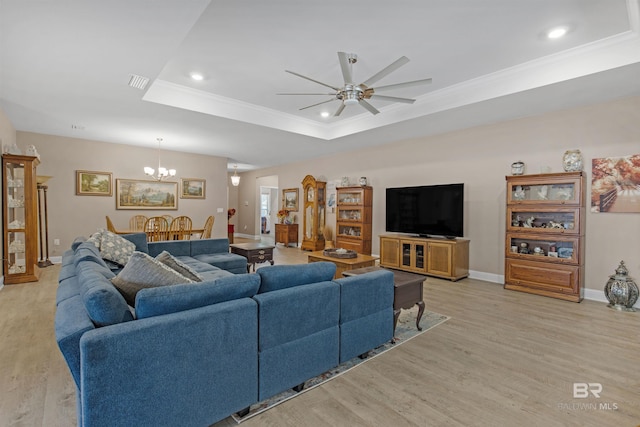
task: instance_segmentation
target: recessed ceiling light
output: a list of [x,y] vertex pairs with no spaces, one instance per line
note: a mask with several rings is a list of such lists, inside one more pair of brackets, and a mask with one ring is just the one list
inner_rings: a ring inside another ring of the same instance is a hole
[[324,111],[322,112],[321,113],[321,117],[325,118],[329,117],[329,112],[325,111]]
[[204,78],[202,74],[196,73],[191,73],[191,78],[194,80],[198,81],[202,81]]
[[557,27],[552,29],[547,32],[547,37],[550,39],[555,39],[563,37],[568,32],[568,28],[566,27]]

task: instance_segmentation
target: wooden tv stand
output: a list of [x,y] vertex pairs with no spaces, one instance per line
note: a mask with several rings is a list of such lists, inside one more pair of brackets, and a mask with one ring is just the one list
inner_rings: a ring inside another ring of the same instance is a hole
[[425,238],[399,234],[380,235],[380,266],[416,273],[438,277],[455,281],[467,277],[469,273],[469,239]]

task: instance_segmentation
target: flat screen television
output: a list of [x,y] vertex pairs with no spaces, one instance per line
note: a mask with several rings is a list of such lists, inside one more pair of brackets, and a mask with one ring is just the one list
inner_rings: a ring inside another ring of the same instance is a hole
[[464,183],[452,184],[390,188],[386,188],[386,231],[416,234],[422,236],[444,236],[450,238],[463,237],[463,223]]

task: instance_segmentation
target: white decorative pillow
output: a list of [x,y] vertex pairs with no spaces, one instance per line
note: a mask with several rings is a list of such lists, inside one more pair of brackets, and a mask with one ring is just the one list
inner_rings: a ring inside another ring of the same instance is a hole
[[178,284],[193,283],[193,281],[145,253],[134,251],[129,260],[117,276],[111,279],[111,281],[124,297],[129,305],[134,306],[136,293],[141,289],[148,288],[166,286]]
[[188,265],[173,256],[167,251],[164,251],[157,255],[155,259],[161,262],[179,273],[195,282],[200,282],[204,279],[194,270]]
[[135,250],[135,244],[128,240],[116,234],[106,230],[104,230],[101,235],[100,246],[99,246],[101,257],[104,259],[115,262],[121,265],[126,265],[130,257]]

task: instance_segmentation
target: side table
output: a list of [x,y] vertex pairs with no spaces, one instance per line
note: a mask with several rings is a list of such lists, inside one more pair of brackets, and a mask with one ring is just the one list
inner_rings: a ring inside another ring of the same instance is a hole
[[421,275],[397,270],[385,269],[381,267],[374,266],[345,271],[341,274],[346,277],[381,270],[386,270],[391,271],[394,275],[394,334],[397,324],[397,322],[401,309],[408,309],[416,305],[418,306],[418,312],[416,320],[416,326],[419,331],[423,330],[419,324],[425,309],[425,304],[423,298],[423,284],[427,277]]
[[230,245],[231,254],[232,253],[240,255],[247,259],[247,272],[249,273],[252,266],[255,273],[255,264],[258,263],[268,262],[272,265],[274,264],[273,257],[273,252],[274,246],[269,245],[258,242],[252,242],[248,243],[239,243]]

